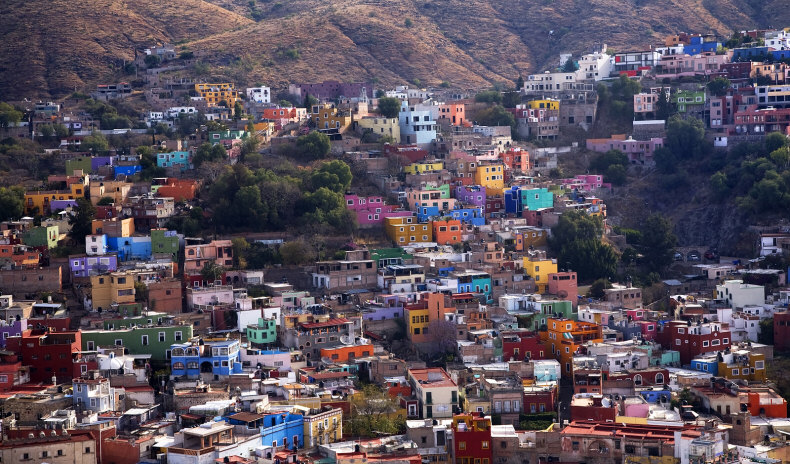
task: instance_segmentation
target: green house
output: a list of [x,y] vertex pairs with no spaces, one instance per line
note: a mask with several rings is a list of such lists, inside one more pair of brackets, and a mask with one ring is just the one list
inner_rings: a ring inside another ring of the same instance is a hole
[[704,106],[706,101],[706,95],[704,90],[688,91],[690,90],[679,90],[678,92],[673,94],[671,98],[679,113],[684,113],[696,105],[700,106]]
[[30,229],[23,234],[23,244],[33,247],[45,246],[49,249],[55,248],[57,245],[59,234],[59,230],[58,226],[38,226]]
[[65,161],[66,171],[66,175],[72,176],[75,170],[80,170],[86,175],[92,172],[92,161],[91,157],[77,157]]
[[148,313],[103,320],[103,328],[106,330],[113,330],[117,329],[121,330],[136,327],[155,325],[161,325],[170,320],[171,316],[166,313],[156,312],[146,312]]
[[246,327],[246,335],[249,343],[255,346],[266,345],[274,343],[277,337],[276,322],[274,318],[267,319],[259,317],[257,325],[251,324]]
[[390,265],[402,265],[406,259],[413,259],[413,256],[407,253],[401,248],[385,248],[381,249],[376,249],[371,251],[371,259],[376,262],[379,269]]
[[193,328],[189,325],[177,325],[179,326],[145,327],[137,327],[126,329],[104,330],[90,330],[82,331],[82,349],[86,351],[93,351],[102,346],[122,346],[128,350],[129,354],[152,354],[151,361],[157,363],[169,363],[170,346],[175,343],[184,343],[193,337]]
[[163,254],[165,253],[171,255],[173,262],[178,262],[178,254],[180,249],[179,238],[176,231],[172,231],[165,229],[153,229],[150,234],[151,240],[151,250],[153,254]]

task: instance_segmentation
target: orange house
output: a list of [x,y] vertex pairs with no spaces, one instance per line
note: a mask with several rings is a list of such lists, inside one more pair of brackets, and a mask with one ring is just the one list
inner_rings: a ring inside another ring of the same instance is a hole
[[530,163],[530,155],[528,151],[524,149],[516,147],[513,147],[506,151],[507,152],[500,153],[500,157],[503,161],[506,167],[512,170],[517,170],[523,172],[528,172],[531,170]]
[[362,344],[360,345],[356,345],[346,346],[342,345],[330,348],[324,348],[320,350],[321,359],[326,358],[330,359],[334,362],[348,362],[358,358],[370,356],[374,353],[374,349],[372,344]]
[[434,241],[441,245],[450,245],[462,242],[462,228],[460,220],[438,220],[432,221],[432,226]]
[[574,353],[587,341],[602,342],[602,327],[595,323],[581,322],[563,318],[547,318],[547,330],[540,333],[540,337],[547,349],[560,363],[563,377],[571,377]]
[[748,401],[748,408],[751,415],[756,416],[762,415],[767,417],[776,418],[787,418],[787,402],[779,395],[770,388],[749,388],[746,394]]
[[34,249],[18,245],[10,245],[0,245],[0,260],[10,260],[18,267],[37,267],[39,264],[41,253]]
[[157,191],[157,195],[161,197],[172,197],[175,202],[194,200],[197,190],[197,182],[193,180],[185,180],[173,178],[168,178],[166,184],[158,187]]
[[456,102],[454,103],[447,103],[439,105],[439,111],[438,122],[446,121],[449,124],[453,126],[466,126],[467,122],[465,116],[465,104]]

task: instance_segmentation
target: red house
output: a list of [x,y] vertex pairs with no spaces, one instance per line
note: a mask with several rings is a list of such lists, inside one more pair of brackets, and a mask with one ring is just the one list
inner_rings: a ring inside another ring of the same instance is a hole
[[491,423],[490,417],[484,417],[482,413],[466,413],[453,416],[452,426],[453,430],[455,455],[457,463],[465,462],[474,463],[492,462]]
[[729,348],[731,344],[731,333],[728,325],[717,322],[699,323],[690,323],[686,321],[674,320],[668,322],[657,331],[656,339],[665,349],[678,351],[680,355],[680,362],[684,365],[689,364],[694,357],[703,353],[718,351],[723,351]]
[[590,420],[604,422],[608,421],[613,422],[617,414],[617,409],[614,404],[609,398],[596,394],[580,394],[573,397],[571,401],[570,411],[572,421],[586,421]]
[[503,344],[503,360],[515,360],[546,359],[545,354],[545,346],[537,333],[525,330],[515,330],[511,331],[503,331],[501,335]]
[[528,414],[546,412],[551,412],[555,411],[555,406],[557,402],[558,393],[556,384],[552,385],[540,385],[524,386],[523,402],[524,412]]
[[52,378],[56,377],[56,382],[70,382],[73,378],[73,361],[75,357],[81,350],[81,332],[70,331],[56,332],[38,328],[30,330],[25,330],[21,335],[8,338],[6,348],[16,353],[22,357],[22,364],[29,367],[31,382],[52,383]]
[[773,326],[774,334],[774,349],[777,351],[786,351],[790,349],[790,312],[786,311],[774,313],[774,322]]

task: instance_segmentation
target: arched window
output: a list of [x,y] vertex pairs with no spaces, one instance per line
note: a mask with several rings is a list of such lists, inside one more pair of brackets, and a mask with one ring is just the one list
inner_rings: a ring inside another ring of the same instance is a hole
[[664,382],[664,376],[662,373],[658,373],[655,377],[655,384],[663,384]]
[[637,386],[641,386],[643,382],[642,381],[642,377],[640,374],[636,374],[633,378],[634,385]]
[[184,356],[184,349],[182,348],[174,348],[171,353],[172,356]]

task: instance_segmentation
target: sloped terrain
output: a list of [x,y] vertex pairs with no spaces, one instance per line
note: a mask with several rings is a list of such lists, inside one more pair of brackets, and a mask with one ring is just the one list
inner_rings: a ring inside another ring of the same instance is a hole
[[133,55],[134,47],[165,40],[177,43],[210,65],[212,74],[225,73],[241,84],[264,82],[276,86],[295,81],[376,79],[384,85],[418,80],[422,84],[437,84],[445,80],[457,86],[477,87],[494,82],[512,82],[521,74],[531,73],[555,64],[558,52],[584,53],[600,42],[616,49],[647,46],[668,33],[683,31],[728,35],[734,30],[783,25],[790,20],[790,13],[780,0],[344,0],[326,3],[313,0],[175,0],[164,2],[153,0],[87,0],[36,2],[10,0],[0,5],[0,29],[5,49],[0,59],[0,98],[59,96],[108,77]]

